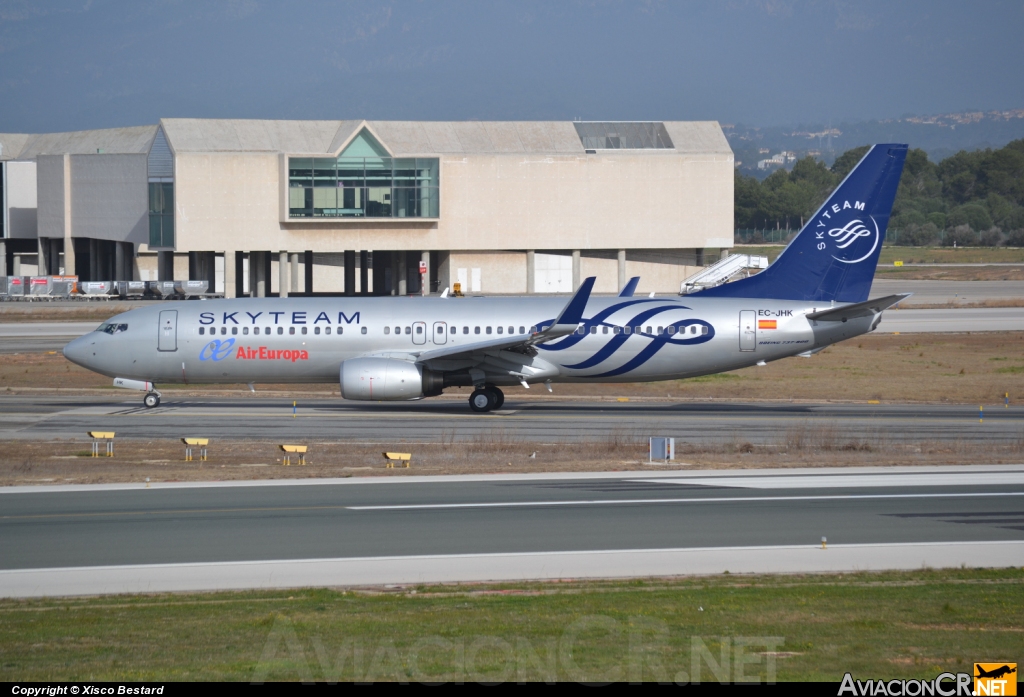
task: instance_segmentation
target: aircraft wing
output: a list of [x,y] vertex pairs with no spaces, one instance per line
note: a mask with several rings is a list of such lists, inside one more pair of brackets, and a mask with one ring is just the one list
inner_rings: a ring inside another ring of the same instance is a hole
[[851,319],[875,315],[909,297],[910,293],[882,297],[858,303],[813,312],[806,315],[808,319],[819,321],[837,321],[844,322]]
[[408,352],[415,357],[418,364],[443,358],[448,359],[463,357],[475,354],[518,348],[528,349],[533,346],[571,334],[577,330],[594,284],[596,277],[589,277],[583,282],[551,325],[540,328],[536,333],[515,335],[467,344],[447,346],[416,352]]

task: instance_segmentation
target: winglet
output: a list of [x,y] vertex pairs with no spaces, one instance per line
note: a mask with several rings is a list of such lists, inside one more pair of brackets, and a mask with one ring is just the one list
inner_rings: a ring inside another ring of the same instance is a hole
[[588,277],[583,282],[552,324],[534,334],[530,339],[530,343],[539,343],[570,334],[576,331],[581,321],[593,287],[597,277]]
[[639,275],[634,277],[630,278],[619,294],[618,297],[628,298],[633,296],[640,279]]
[[567,325],[571,325],[575,328],[582,320],[583,314],[597,277],[588,277],[582,283],[554,322],[552,326]]

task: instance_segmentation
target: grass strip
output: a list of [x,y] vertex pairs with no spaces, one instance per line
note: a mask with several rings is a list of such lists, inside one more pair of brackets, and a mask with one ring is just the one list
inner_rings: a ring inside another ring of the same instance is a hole
[[607,581],[417,586],[382,588],[116,596],[0,602],[0,681],[106,680],[403,680],[407,681],[612,680],[711,681],[736,678],[839,681],[847,670],[859,678],[933,678],[942,671],[971,671],[973,661],[1018,661],[1024,634],[1024,570],[1011,568],[994,570],[963,569],[829,575],[753,576],[723,574],[715,577]]

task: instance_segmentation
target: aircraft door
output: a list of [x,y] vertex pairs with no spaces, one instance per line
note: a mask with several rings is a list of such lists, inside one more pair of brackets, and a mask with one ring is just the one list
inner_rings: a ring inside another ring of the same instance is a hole
[[740,311],[740,351],[755,351],[756,347],[756,322],[755,311]]
[[421,321],[419,322],[414,322],[412,326],[412,342],[415,344],[426,344],[426,323]]
[[176,334],[177,310],[166,310],[159,313],[158,351],[177,351]]
[[433,343],[439,345],[446,344],[447,338],[447,326],[445,322],[435,322],[433,326]]

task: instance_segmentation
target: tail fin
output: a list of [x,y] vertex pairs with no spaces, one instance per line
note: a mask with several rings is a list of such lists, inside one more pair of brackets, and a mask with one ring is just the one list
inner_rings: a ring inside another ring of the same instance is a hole
[[752,298],[817,301],[861,302],[867,299],[884,239],[908,147],[901,144],[880,144],[872,147],[793,240],[766,270],[754,276],[694,293],[689,296]]

